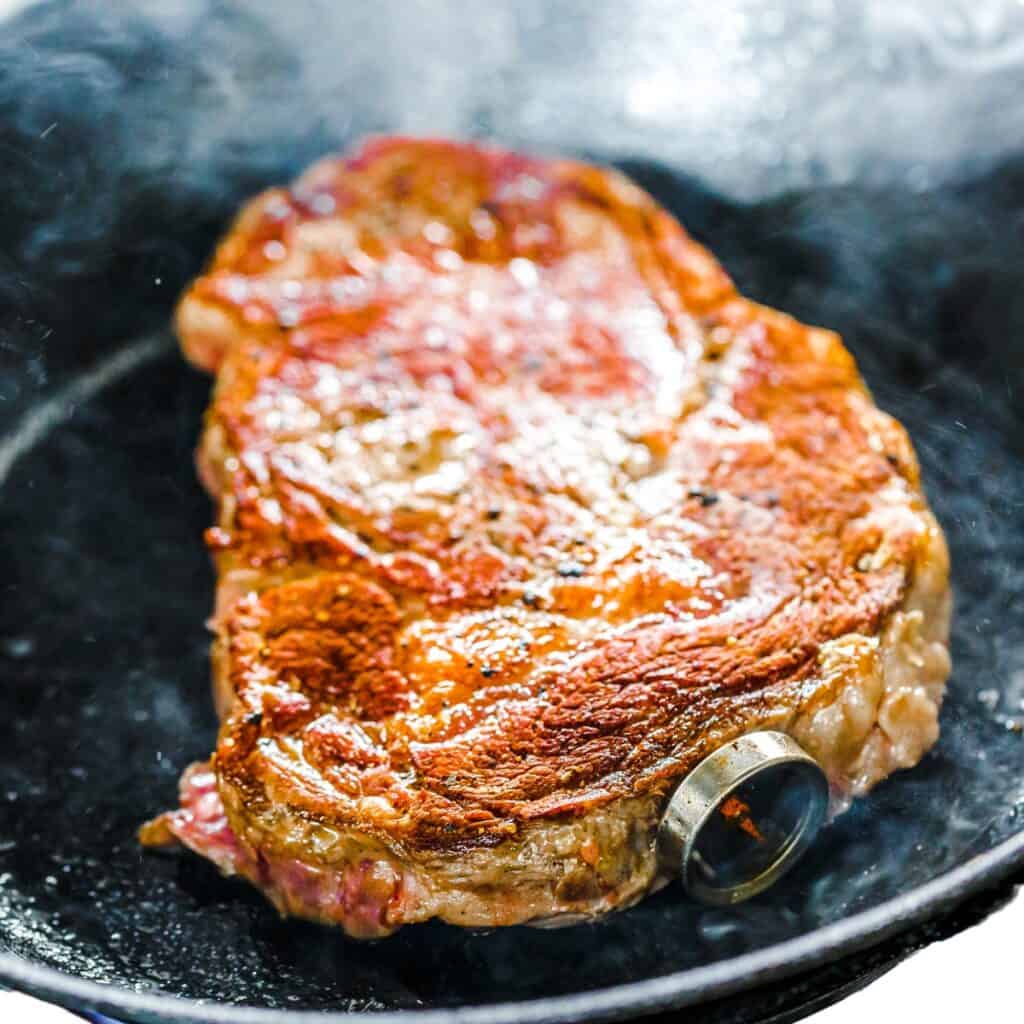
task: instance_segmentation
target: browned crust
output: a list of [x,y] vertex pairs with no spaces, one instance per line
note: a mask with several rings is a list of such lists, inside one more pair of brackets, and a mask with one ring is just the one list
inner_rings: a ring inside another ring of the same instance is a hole
[[[759,720],[811,707],[834,682],[819,670],[822,648],[847,635],[875,636],[897,608],[936,537],[909,442],[900,425],[874,407],[840,338],[740,298],[720,266],[648,197],[614,173],[566,161],[541,162],[468,145],[383,139],[349,160],[325,160],[289,190],[277,189],[252,202],[180,307],[179,326],[186,353],[219,375],[201,454],[204,478],[221,503],[210,539],[222,580],[216,625],[227,710],[215,760],[232,823],[268,844],[315,857],[295,820],[355,829],[392,851],[420,857],[499,844],[537,822],[665,790],[711,747]],[[417,485],[450,465],[457,487]]]

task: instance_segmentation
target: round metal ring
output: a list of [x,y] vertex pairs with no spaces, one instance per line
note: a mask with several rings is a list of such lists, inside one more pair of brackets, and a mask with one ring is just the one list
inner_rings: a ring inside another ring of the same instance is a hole
[[830,788],[820,765],[791,738],[781,733],[765,731],[747,735],[724,745],[708,756],[683,780],[670,799],[658,831],[659,854],[664,862],[678,869],[687,892],[702,902],[718,905],[736,904],[767,889],[792,867],[807,850],[827,816]]

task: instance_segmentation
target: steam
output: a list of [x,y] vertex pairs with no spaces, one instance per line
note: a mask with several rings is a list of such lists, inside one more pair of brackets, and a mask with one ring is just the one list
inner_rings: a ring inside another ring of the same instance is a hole
[[[1010,266],[1020,257],[1014,186],[1021,168],[990,170],[1024,128],[1013,43],[1024,14],[1008,5],[965,4],[957,22],[927,18],[927,0],[901,5],[900,17],[874,1],[855,12],[830,3],[762,5],[742,0],[683,15],[661,0],[604,7],[574,0],[472,5],[395,0],[366,4],[138,0],[125,4],[55,1],[24,8],[0,33],[0,224],[0,353],[40,387],[59,369],[58,351],[72,335],[76,360],[112,340],[159,324],[242,198],[269,183],[285,181],[314,158],[370,131],[494,136],[510,144],[627,160],[637,155],[686,170],[742,201],[817,185],[885,188],[881,204],[853,190],[790,196],[758,210],[759,248],[729,253],[728,239],[715,241],[744,283],[798,312],[815,304],[805,289],[840,282],[863,316],[895,310],[911,330],[936,334],[940,355],[955,358],[975,329],[990,337],[1024,317]],[[665,197],[694,226],[734,207],[650,167],[668,187]],[[1020,379],[1020,349],[990,353],[995,377]],[[763,252],[784,254],[783,275],[743,265]],[[10,375],[0,383],[0,402],[19,399]],[[981,188],[956,184],[983,173]],[[942,198],[924,186],[943,184]]]
[[3,240],[0,250],[0,343],[9,350],[28,332],[39,345],[53,332],[64,335],[88,326],[89,334],[74,340],[80,357],[106,337],[142,330],[165,317],[174,296],[195,270],[234,205],[245,194],[284,177],[331,145],[285,87],[300,69],[297,60],[259,18],[208,4],[169,4],[159,19],[94,0],[86,3],[52,3],[30,8],[4,26],[0,48],[0,156],[4,185],[0,206]]

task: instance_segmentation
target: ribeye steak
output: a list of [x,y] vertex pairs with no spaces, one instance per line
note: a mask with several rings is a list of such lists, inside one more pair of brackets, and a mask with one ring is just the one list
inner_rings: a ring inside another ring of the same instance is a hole
[[837,805],[920,758],[938,736],[938,709],[948,670],[949,566],[943,537],[922,494],[914,452],[902,427],[875,406],[839,337],[742,298],[717,262],[647,195],[616,172],[565,160],[536,160],[493,148],[440,141],[377,139],[351,157],[321,161],[289,188],[270,190],[248,205],[180,306],[177,327],[188,358],[217,375],[198,462],[220,514],[207,538],[219,572],[213,664],[221,728],[212,760],[185,773],[181,807],[142,829],[147,844],[183,843],[260,887],[281,910],[373,937],[431,917],[474,927],[594,915],[631,904],[662,879],[653,837],[671,789],[707,752],[752,729],[787,731],[825,766]]

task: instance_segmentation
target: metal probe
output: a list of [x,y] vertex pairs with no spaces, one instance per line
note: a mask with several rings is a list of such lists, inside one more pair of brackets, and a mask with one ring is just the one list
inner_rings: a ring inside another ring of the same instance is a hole
[[658,832],[658,855],[670,868],[677,869],[689,894],[703,902],[722,906],[741,902],[767,889],[788,871],[808,849],[827,816],[829,789],[827,778],[818,763],[791,738],[779,732],[763,731],[746,735],[717,749],[697,765],[675,790],[666,808]]

